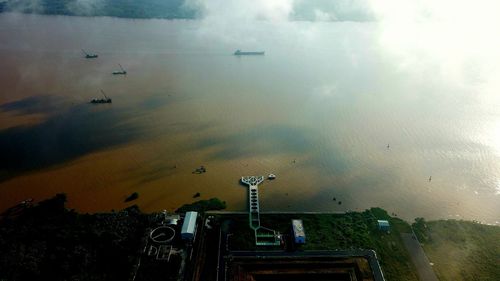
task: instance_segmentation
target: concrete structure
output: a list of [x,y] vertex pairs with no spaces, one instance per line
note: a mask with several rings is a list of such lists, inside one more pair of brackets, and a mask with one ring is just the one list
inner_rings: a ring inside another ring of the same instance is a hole
[[223,260],[223,264],[220,268],[220,280],[235,281],[248,281],[263,280],[288,281],[293,280],[322,281],[326,280],[347,281],[385,281],[382,271],[375,252],[370,250],[328,251],[321,250],[319,251],[302,251],[296,252],[272,251],[238,251],[229,253]]
[[276,246],[280,245],[280,235],[273,230],[268,228],[262,227],[260,224],[260,215],[259,200],[258,185],[264,181],[264,176],[247,176],[241,178],[241,182],[249,186],[249,222],[250,228],[254,229],[255,237],[255,242],[257,246]]
[[258,185],[264,181],[264,176],[249,176],[247,177],[241,177],[241,181],[249,186],[249,194],[248,201],[250,210],[249,214],[250,218],[250,227],[253,229],[258,229],[260,226],[260,215],[259,200]]
[[194,240],[194,239],[196,232],[196,224],[198,212],[186,212],[184,220],[181,231],[181,236],[183,240],[190,240],[190,241]]
[[162,213],[164,214],[164,220],[162,223],[162,224],[171,225],[177,225],[179,220],[180,220],[180,215],[178,214],[168,214],[165,209]]
[[386,220],[377,220],[378,224],[378,229],[382,231],[390,231],[390,225],[388,221]]
[[292,226],[294,238],[294,242],[297,244],[305,244],[305,238],[306,238],[302,220],[294,220],[296,219],[292,220]]
[[154,229],[150,232],[150,239],[154,242],[160,244],[165,244],[169,243],[174,239],[175,235],[175,231],[173,228],[166,226],[161,226]]

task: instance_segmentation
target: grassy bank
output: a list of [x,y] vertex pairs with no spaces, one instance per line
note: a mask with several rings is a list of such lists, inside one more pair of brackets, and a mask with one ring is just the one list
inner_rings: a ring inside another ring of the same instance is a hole
[[479,280],[483,281],[492,280],[499,280],[500,274],[500,227],[496,226],[489,226],[467,221],[445,220],[433,221],[427,222],[422,219],[417,219],[413,226],[415,232],[423,246],[424,250],[430,261],[434,264],[433,268],[440,281],[457,280]]
[[[364,212],[352,212],[344,214],[299,214],[261,215],[261,225],[270,228],[286,235],[291,234],[291,219],[302,219],[306,234],[306,243],[298,250],[327,250],[360,248],[367,249],[372,249],[376,251],[386,280],[418,280],[415,269],[400,237],[400,232],[411,233],[410,225],[401,219],[390,217],[383,209],[373,208]],[[255,250],[253,231],[248,227],[248,215],[231,215],[229,220],[225,219],[222,227],[232,233],[230,241],[231,248],[235,250]],[[377,229],[377,219],[389,219],[392,228],[390,233],[382,232]]]
[[[305,250],[322,249],[340,249],[357,248],[372,249],[376,251],[385,276],[387,280],[418,280],[415,269],[406,250],[400,237],[400,233],[407,233],[411,231],[409,225],[404,221],[400,219],[391,217],[383,210],[378,208],[374,208],[361,213],[357,212],[353,212],[343,215],[319,215],[303,217],[304,226],[307,230],[307,243],[304,248]],[[388,219],[391,225],[391,229],[390,233],[378,231],[376,219]]]
[[199,200],[190,204],[186,204],[182,206],[175,211],[178,213],[184,213],[190,211],[195,211],[201,213],[212,210],[222,210],[226,208],[226,202],[221,200],[217,198],[211,198],[207,200]]

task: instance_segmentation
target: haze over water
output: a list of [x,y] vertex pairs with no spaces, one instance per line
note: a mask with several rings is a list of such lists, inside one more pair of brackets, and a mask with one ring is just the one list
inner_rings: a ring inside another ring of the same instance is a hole
[[[191,196],[200,191],[202,199],[217,197],[227,201],[229,210],[246,210],[246,188],[238,183],[240,176],[275,173],[278,179],[262,184],[261,207],[263,211],[330,211],[361,210],[374,206],[380,206],[407,219],[423,216],[429,218],[465,218],[498,224],[500,211],[500,105],[498,76],[500,51],[478,40],[472,45],[466,37],[459,52],[455,35],[439,39],[440,47],[425,44],[430,26],[412,25],[411,36],[406,37],[385,22],[301,22],[256,20],[241,26],[217,26],[217,20],[141,20],[0,14],[0,84],[0,152],[2,156],[0,187],[0,210],[30,197],[40,200],[61,192],[68,193],[69,207],[91,212],[125,208],[124,198],[134,191],[140,194],[137,204],[145,211],[172,210],[194,200]],[[87,102],[100,95],[101,88],[114,100],[112,104],[92,105]],[[266,51],[266,56],[232,56],[236,49]],[[100,54],[97,60],[82,59],[81,48]],[[110,75],[122,63],[128,73],[125,77]],[[192,174],[201,164],[208,168],[205,174]]]

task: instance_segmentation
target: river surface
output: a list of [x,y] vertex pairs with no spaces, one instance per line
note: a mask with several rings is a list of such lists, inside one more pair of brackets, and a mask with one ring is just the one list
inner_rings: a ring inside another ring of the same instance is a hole
[[[0,210],[27,198],[42,200],[62,191],[68,195],[68,206],[84,212],[106,211],[124,208],[136,202],[144,211],[174,210],[182,204],[194,201],[193,195],[199,191],[202,199],[217,197],[227,202],[229,210],[246,210],[247,191],[239,182],[240,176],[276,174],[277,180],[265,182],[260,189],[261,211],[359,211],[376,205],[411,221],[414,217],[472,219],[498,225],[500,217],[500,86],[491,75],[499,72],[499,50],[491,54],[471,52],[457,58],[430,48],[415,49],[393,44],[384,28],[376,22],[357,23],[269,22],[261,21],[241,26],[212,27],[210,22],[177,20],[143,20],[0,14]],[[88,101],[101,95],[100,88],[114,100],[112,104],[91,105]],[[235,49],[265,51],[265,56],[232,56]],[[98,59],[84,59],[80,48],[100,54]],[[119,63],[128,71],[126,76],[112,75]],[[123,203],[131,192],[139,192],[139,199],[131,203]],[[207,173],[192,173],[202,165],[206,167]]]

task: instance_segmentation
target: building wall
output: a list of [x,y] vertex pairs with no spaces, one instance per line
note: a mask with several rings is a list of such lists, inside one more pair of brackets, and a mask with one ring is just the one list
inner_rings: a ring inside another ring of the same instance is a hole
[[305,244],[305,237],[301,236],[293,237],[296,239],[294,239],[296,244]]
[[194,239],[196,228],[197,212],[187,212],[185,218],[184,217],[184,222],[182,227],[181,236],[184,239],[190,240]]

